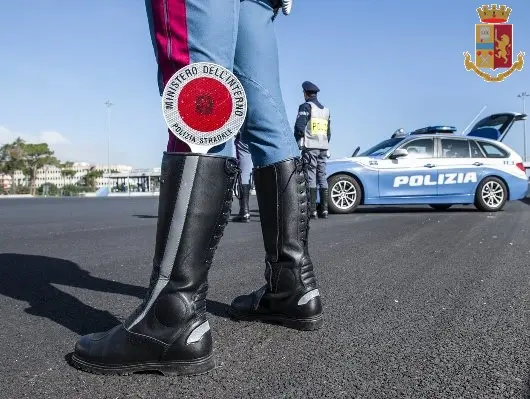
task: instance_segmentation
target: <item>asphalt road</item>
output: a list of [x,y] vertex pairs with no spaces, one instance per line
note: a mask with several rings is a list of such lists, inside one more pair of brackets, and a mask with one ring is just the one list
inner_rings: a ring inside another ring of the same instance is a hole
[[310,247],[325,304],[325,326],[317,332],[299,332],[272,325],[227,320],[224,310],[234,296],[262,285],[264,252],[254,197],[252,223],[244,224],[229,223],[217,252],[210,275],[209,309],[218,367],[208,374],[195,377],[166,377],[151,373],[120,377],[91,375],[73,368],[65,361],[79,335],[109,328],[125,318],[140,302],[150,275],[156,220],[157,198],[107,199],[20,199],[0,200],[0,398],[25,398],[371,398],[530,398],[530,283],[530,201],[508,203],[504,211],[488,215],[463,206],[439,213],[427,207],[367,207],[354,214],[311,222]]

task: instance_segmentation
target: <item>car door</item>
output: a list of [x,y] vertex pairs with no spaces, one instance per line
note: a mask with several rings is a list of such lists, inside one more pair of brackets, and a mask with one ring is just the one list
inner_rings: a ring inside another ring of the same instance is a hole
[[473,195],[477,184],[483,174],[484,156],[482,152],[473,140],[469,140],[464,137],[450,137],[446,138],[439,138],[439,155],[437,168],[438,170],[438,196],[464,196]]
[[411,140],[408,140],[399,147],[408,150],[408,156],[392,159],[388,156],[384,159],[378,161],[379,187],[379,194],[381,198],[405,198],[416,199],[420,197],[436,196],[437,192],[437,175],[435,154],[433,137],[424,137]]

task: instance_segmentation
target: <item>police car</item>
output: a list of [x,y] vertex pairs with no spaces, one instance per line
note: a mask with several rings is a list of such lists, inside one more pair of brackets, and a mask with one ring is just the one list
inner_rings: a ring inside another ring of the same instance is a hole
[[432,126],[416,130],[407,134],[401,128],[388,139],[354,157],[328,161],[327,168],[329,210],[333,213],[351,213],[360,205],[393,205],[426,204],[437,210],[445,210],[456,204],[474,204],[479,210],[491,212],[502,210],[507,200],[517,200],[525,197],[529,184],[522,158],[512,149],[501,142],[515,122],[526,119],[527,114],[511,113],[492,114],[479,121],[467,135],[456,134],[456,128],[451,126]]

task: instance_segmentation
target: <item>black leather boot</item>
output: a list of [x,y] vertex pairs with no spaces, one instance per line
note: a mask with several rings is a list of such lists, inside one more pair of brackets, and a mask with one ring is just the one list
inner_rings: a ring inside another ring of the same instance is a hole
[[231,317],[241,320],[255,320],[275,323],[299,330],[316,330],[323,324],[321,300],[307,246],[309,222],[308,217],[308,203],[307,188],[301,161],[297,158],[277,163],[266,167],[254,169],[256,188],[266,255],[266,264],[265,277],[267,284],[253,293],[235,298],[229,310]]
[[250,222],[249,199],[251,186],[248,184],[240,184],[240,195],[239,202],[240,210],[238,216],[234,217],[233,222]]
[[157,232],[152,274],[148,291],[144,301],[124,323],[106,332],[84,335],[77,343],[71,360],[74,366],[83,370],[100,374],[128,374],[139,371],[155,371],[182,374],[199,374],[214,368],[215,364],[212,352],[212,338],[206,314],[207,275],[218,243],[222,235],[231,211],[232,190],[238,172],[237,161],[233,158],[208,155],[173,153],[165,153],[162,162]]
[[320,200],[318,208],[318,216],[321,218],[328,218],[328,189],[326,188],[321,188],[319,191],[319,198]]
[[317,219],[317,206],[316,202],[317,196],[317,188],[310,188],[309,191],[310,196],[309,200],[310,200],[309,204],[309,208],[310,214],[311,219]]

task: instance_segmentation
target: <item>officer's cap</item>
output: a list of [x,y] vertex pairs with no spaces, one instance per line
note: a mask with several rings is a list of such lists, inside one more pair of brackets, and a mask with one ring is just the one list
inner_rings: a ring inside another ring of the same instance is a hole
[[302,87],[304,91],[308,92],[312,92],[316,93],[320,91],[318,87],[314,84],[312,82],[306,81],[302,83]]

